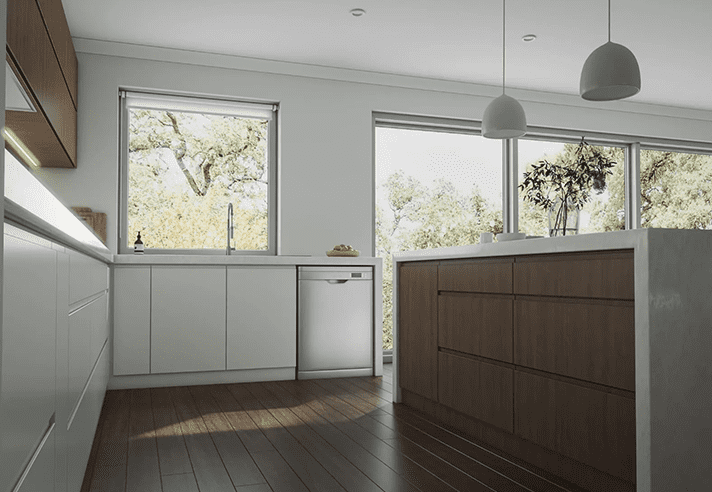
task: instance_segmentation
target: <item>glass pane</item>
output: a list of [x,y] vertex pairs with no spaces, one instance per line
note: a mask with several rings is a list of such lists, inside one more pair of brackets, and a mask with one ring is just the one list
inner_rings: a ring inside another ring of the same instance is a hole
[[227,116],[138,109],[129,109],[128,244],[131,248],[139,230],[146,248],[171,249],[221,249],[226,247],[227,203],[234,203],[234,245],[237,250],[268,250],[268,122],[264,120]]
[[501,141],[489,140],[479,136],[419,130],[376,128],[376,254],[383,259],[384,350],[392,349],[392,264],[391,255],[396,252],[479,243],[480,232],[502,232],[502,208]]
[[[620,230],[625,228],[624,187],[624,153],[623,148],[520,139],[518,145],[519,179],[519,231],[534,236],[566,235]],[[525,182],[525,177],[536,178],[536,182]],[[568,207],[561,206],[566,200]]]
[[712,229],[712,155],[681,153],[641,149],[640,163],[641,193],[641,226],[655,228],[698,229]]

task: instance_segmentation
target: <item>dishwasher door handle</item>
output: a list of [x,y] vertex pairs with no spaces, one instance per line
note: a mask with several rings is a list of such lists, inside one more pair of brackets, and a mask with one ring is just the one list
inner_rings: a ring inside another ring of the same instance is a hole
[[349,281],[347,280],[349,279],[327,279],[326,281],[330,284],[343,284]]

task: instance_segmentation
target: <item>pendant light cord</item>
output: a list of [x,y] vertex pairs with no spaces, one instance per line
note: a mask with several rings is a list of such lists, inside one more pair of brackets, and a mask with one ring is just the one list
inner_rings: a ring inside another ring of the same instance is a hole
[[610,42],[611,38],[611,0],[608,0],[608,42]]
[[[503,37],[503,52],[502,59],[503,71],[502,69],[503,75],[503,83],[502,81],[503,96],[505,93],[505,76],[506,72],[505,53],[505,26],[506,0],[503,0],[503,27],[502,31]],[[610,25],[609,28],[610,30]]]

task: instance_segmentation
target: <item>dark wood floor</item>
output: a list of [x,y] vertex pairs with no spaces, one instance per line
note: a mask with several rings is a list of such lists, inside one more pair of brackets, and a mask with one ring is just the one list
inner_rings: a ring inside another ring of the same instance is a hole
[[237,384],[107,391],[82,491],[200,492],[397,491],[504,491],[508,492],[580,490],[512,458],[505,458],[488,450],[487,446],[464,438],[436,424],[423,414],[391,402],[391,367],[386,364],[383,377]]

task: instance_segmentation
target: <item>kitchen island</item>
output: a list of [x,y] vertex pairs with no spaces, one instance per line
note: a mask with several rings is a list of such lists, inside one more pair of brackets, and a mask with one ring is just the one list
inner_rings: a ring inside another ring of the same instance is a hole
[[590,490],[710,490],[712,395],[710,353],[712,338],[712,232],[651,229],[555,238],[535,239],[394,254],[394,400],[424,411],[455,429]]

